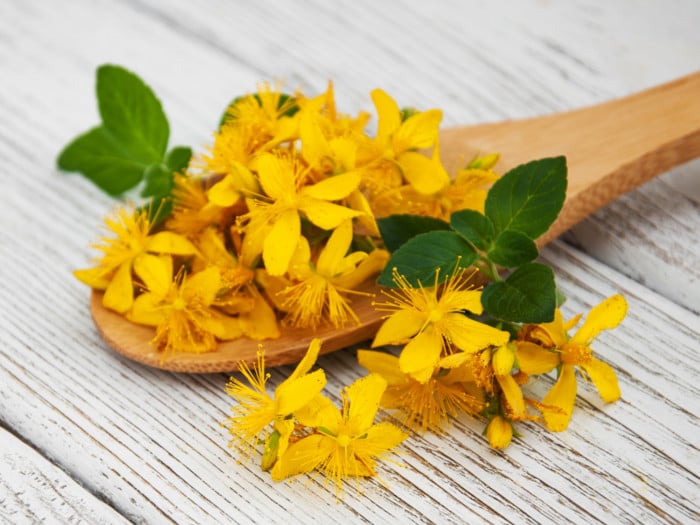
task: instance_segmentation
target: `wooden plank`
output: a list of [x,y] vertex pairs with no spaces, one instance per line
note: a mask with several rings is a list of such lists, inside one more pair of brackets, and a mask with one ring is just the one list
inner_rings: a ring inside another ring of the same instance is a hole
[[104,524],[129,523],[121,515],[108,505],[96,498],[81,486],[69,475],[3,428],[0,428],[0,521],[14,524],[43,522],[50,523],[85,523]]
[[[622,372],[623,402],[604,407],[590,388],[583,388],[571,430],[555,436],[534,425],[524,425],[525,438],[502,454],[488,450],[480,436],[482,422],[459,420],[448,436],[412,438],[399,458],[408,468],[387,465],[380,471],[390,490],[375,480],[362,485],[361,496],[351,487],[342,503],[315,477],[276,485],[252,463],[237,465],[221,426],[230,402],[223,393],[225,375],[187,377],[146,369],[112,355],[101,343],[89,321],[86,290],[69,276],[71,270],[86,265],[88,244],[111,201],[79,178],[55,174],[53,166],[57,149],[97,120],[92,91],[94,66],[105,61],[122,63],[142,74],[160,94],[171,120],[174,143],[204,144],[220,110],[234,94],[250,91],[258,80],[283,76],[292,87],[301,85],[320,92],[329,76],[335,80],[342,109],[369,108],[367,92],[376,85],[386,88],[404,104],[444,108],[448,124],[539,114],[588,104],[666,80],[698,67],[697,3],[684,1],[673,6],[681,16],[667,17],[667,6],[632,2],[592,8],[587,2],[506,4],[495,2],[483,6],[447,1],[440,7],[406,2],[381,9],[369,2],[349,2],[333,8],[320,1],[298,5],[259,2],[235,12],[210,1],[155,3],[82,1],[56,6],[40,2],[0,2],[0,64],[4,73],[0,91],[0,173],[8,199],[0,209],[0,297],[4,327],[0,334],[0,418],[133,522],[307,522],[313,520],[352,522],[436,521],[441,522],[698,522],[698,370],[696,362],[699,317],[561,243],[545,251],[570,299],[565,310],[570,316],[620,289],[631,299],[630,317],[617,332],[603,336],[595,349]],[[332,393],[361,374],[350,351],[322,358]],[[665,228],[669,215],[661,216],[659,234],[686,244],[688,232]],[[274,387],[291,369],[273,371]],[[630,221],[642,213],[632,208]],[[631,263],[645,264],[642,255]]]

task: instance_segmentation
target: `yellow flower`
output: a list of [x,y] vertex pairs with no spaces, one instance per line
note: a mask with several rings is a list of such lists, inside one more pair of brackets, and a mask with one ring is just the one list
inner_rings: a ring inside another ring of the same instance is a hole
[[309,373],[319,354],[321,343],[319,339],[313,339],[304,357],[290,376],[277,386],[272,397],[267,393],[266,383],[269,376],[265,370],[264,353],[261,347],[258,351],[256,364],[252,370],[244,362],[238,367],[249,385],[232,377],[226,387],[226,392],[239,403],[231,408],[233,414],[228,423],[229,432],[233,437],[231,444],[239,446],[248,454],[253,451],[262,433],[266,442],[269,431],[269,425],[274,424],[276,429],[281,435],[279,439],[286,443],[293,429],[287,422],[290,416],[315,399],[325,385],[326,379],[324,371],[320,369]]
[[388,385],[381,401],[383,408],[398,409],[403,413],[402,423],[410,430],[424,433],[429,430],[441,434],[448,426],[450,417],[456,417],[462,412],[472,415],[479,413],[484,407],[483,395],[475,386],[467,368],[460,367],[449,370],[437,367],[428,381],[422,383],[401,371],[398,358],[388,353],[365,350],[359,350],[357,355],[359,364],[370,372],[379,374],[386,380]]
[[448,185],[450,180],[439,159],[439,154],[428,157],[415,150],[430,148],[436,145],[438,138],[438,130],[442,115],[441,110],[430,110],[416,113],[402,121],[401,113],[397,104],[390,96],[380,89],[375,89],[371,94],[379,118],[377,134],[375,140],[384,160],[393,163],[412,187],[418,192],[425,195],[432,195]]
[[280,334],[276,315],[274,311],[264,298],[253,281],[255,274],[253,270],[245,266],[241,258],[237,257],[226,248],[222,235],[213,228],[208,228],[202,232],[198,238],[198,248],[202,258],[196,260],[193,269],[198,269],[202,266],[215,267],[221,272],[221,287],[213,304],[218,308],[229,314],[237,316],[238,322],[243,335],[255,340],[277,338]]
[[286,272],[301,236],[301,214],[313,224],[324,230],[334,229],[343,222],[362,213],[331,202],[345,198],[358,187],[360,180],[359,174],[350,172],[327,178],[311,185],[305,185],[306,172],[300,162],[271,154],[263,154],[256,161],[260,183],[265,193],[273,202],[268,203],[258,199],[249,203],[250,210],[246,217],[249,221],[245,228],[246,242],[261,246],[264,265],[270,275],[281,275]]
[[220,222],[222,217],[222,211],[220,207],[208,201],[202,178],[179,174],[174,176],[174,187],[172,191],[173,203],[173,210],[166,222],[166,226],[169,230],[192,239],[209,226]]
[[444,285],[438,286],[438,272],[436,272],[435,286],[427,288],[422,286],[414,287],[402,276],[395,272],[394,281],[398,288],[382,292],[389,298],[387,302],[376,304],[377,308],[393,312],[380,327],[373,342],[372,347],[390,344],[402,344],[408,342],[401,353],[399,361],[401,370],[420,382],[426,382],[432,375],[443,353],[447,353],[451,344],[465,352],[472,353],[489,346],[501,346],[509,341],[508,333],[468,318],[463,312],[482,313],[481,290],[466,289],[469,276],[465,276],[466,269],[456,266]]
[[307,241],[302,237],[299,247],[290,267],[289,273],[296,283],[288,286],[277,294],[281,303],[281,307],[287,314],[284,320],[292,326],[315,328],[327,320],[336,328],[344,326],[350,319],[359,324],[359,319],[352,308],[346,295],[354,293],[354,288],[382,269],[388,257],[388,253],[382,250],[376,250],[369,255],[359,251],[348,253],[353,237],[352,222],[348,219],[335,229],[322,249],[315,264],[310,261],[311,255]]
[[103,256],[94,261],[98,264],[93,268],[74,271],[75,277],[93,288],[105,291],[102,302],[105,307],[121,313],[127,312],[132,306],[134,299],[134,287],[132,273],[133,264],[148,254],[193,255],[197,250],[187,239],[173,232],[163,231],[151,235],[152,226],[147,209],[136,210],[131,206],[117,208],[113,214],[105,219],[106,226],[116,237],[102,237],[102,244],[96,244],[92,246],[103,252]]
[[327,479],[334,483],[338,493],[342,490],[342,480],[349,478],[369,477],[376,475],[375,469],[376,459],[385,457],[391,449],[401,443],[408,436],[394,425],[387,423],[373,424],[387,382],[378,374],[371,374],[356,381],[344,390],[342,412],[328,402],[321,405],[309,420],[303,417],[299,418],[301,423],[316,427],[317,431],[291,444],[273,467],[271,473],[274,480],[278,481],[294,475],[318,469],[324,473]]
[[134,322],[156,327],[156,335],[151,343],[164,352],[164,358],[172,352],[185,352],[202,353],[216,349],[216,338],[224,340],[240,337],[241,331],[238,321],[213,309],[212,305],[221,287],[221,277],[219,272],[214,266],[185,278],[181,271],[173,281],[173,265],[171,256],[156,256],[147,254],[134,261],[134,270],[144,284],[147,291],[136,298],[127,318]]
[[543,417],[545,424],[550,431],[562,431],[566,429],[572,414],[577,388],[575,373],[575,367],[595,385],[602,399],[606,402],[613,402],[620,398],[620,391],[616,375],[612,367],[594,357],[590,345],[601,331],[615,328],[624,319],[627,309],[627,303],[622,295],[614,295],[592,309],[580,329],[571,337],[567,337],[566,326],[558,309],[553,322],[538,326],[540,341],[550,342],[559,354],[561,364],[558,379],[543,400],[543,405],[556,408],[553,410],[544,410]]

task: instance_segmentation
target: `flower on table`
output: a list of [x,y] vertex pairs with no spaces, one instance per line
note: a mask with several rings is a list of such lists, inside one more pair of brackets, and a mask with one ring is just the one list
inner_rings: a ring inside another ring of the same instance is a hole
[[375,476],[376,460],[387,456],[389,451],[406,439],[408,435],[390,423],[373,423],[387,382],[376,373],[357,380],[345,389],[343,396],[343,407],[341,412],[329,401],[322,403],[318,411],[308,416],[299,418],[301,423],[314,428],[314,432],[290,444],[271,470],[273,480],[281,480],[297,474],[319,470],[336,486],[336,493],[342,492],[342,481],[349,478],[359,478]]
[[482,313],[481,291],[469,288],[466,270],[457,265],[443,285],[438,285],[439,272],[437,271],[433,287],[412,286],[404,276],[395,273],[394,281],[398,288],[382,292],[387,296],[387,301],[374,305],[378,309],[393,312],[380,327],[371,347],[393,344],[406,344],[400,355],[399,362],[401,371],[410,375],[419,382],[426,382],[433,374],[441,358],[452,352],[452,345],[461,352],[473,353],[490,346],[499,346],[507,343],[510,337],[509,333],[469,318],[463,312]]
[[231,408],[233,414],[228,421],[229,432],[233,437],[231,444],[242,448],[247,454],[251,453],[261,438],[269,449],[268,439],[276,432],[274,439],[277,443],[274,451],[283,453],[294,426],[289,424],[292,416],[314,400],[326,384],[325,372],[320,369],[310,372],[317,359],[321,346],[320,339],[313,339],[304,357],[290,376],[277,386],[272,396],[267,392],[266,383],[269,377],[265,369],[264,352],[261,347],[258,351],[256,363],[252,370],[246,363],[240,364],[240,371],[248,383],[247,385],[238,379],[232,377],[226,387],[226,392],[239,403]]
[[237,319],[223,314],[214,308],[213,304],[222,285],[220,272],[214,267],[210,267],[200,272],[188,275],[181,271],[174,277],[172,257],[168,255],[158,256],[147,254],[134,261],[134,271],[144,284],[145,292],[136,298],[127,317],[134,322],[156,327],[156,334],[151,343],[164,353],[164,358],[175,352],[186,352],[201,353],[211,351],[216,347],[217,339],[226,340],[240,337],[241,329]]
[[381,375],[387,382],[387,388],[380,402],[383,408],[400,410],[402,424],[411,431],[424,433],[428,431],[442,433],[448,428],[450,417],[456,417],[462,413],[477,415],[485,407],[483,391],[477,388],[469,367],[459,366],[452,368],[437,366],[429,379],[424,382],[417,381],[414,377],[401,371],[399,364],[399,358],[389,353],[369,350],[359,350],[357,356],[359,364],[370,372]]
[[619,325],[626,315],[627,307],[626,300],[620,295],[615,295],[606,299],[590,311],[584,323],[574,335],[569,337],[567,332],[577,324],[581,315],[564,324],[561,312],[556,310],[554,322],[525,327],[521,336],[525,341],[533,342],[556,353],[559,359],[559,372],[557,381],[542,401],[544,423],[548,429],[557,432],[565,430],[569,423],[573,410],[577,389],[575,371],[576,367],[584,378],[589,378],[596,387],[602,399],[609,403],[618,400],[621,394],[616,375],[611,366],[595,358],[590,346],[600,332],[614,328]]
[[152,225],[149,209],[136,210],[133,206],[123,206],[117,208],[113,214],[105,219],[106,228],[117,236],[115,237],[102,236],[101,243],[92,246],[103,253],[102,257],[95,259],[97,265],[93,268],[75,271],[74,274],[79,280],[95,289],[105,291],[102,302],[105,307],[123,314],[130,310],[134,301],[133,265],[150,254],[192,255],[196,253],[196,249],[192,243],[184,237],[174,232],[166,231],[151,233]]

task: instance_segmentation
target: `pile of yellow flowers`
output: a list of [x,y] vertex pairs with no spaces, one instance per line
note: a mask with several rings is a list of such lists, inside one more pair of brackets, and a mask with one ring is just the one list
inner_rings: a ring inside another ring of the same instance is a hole
[[[230,105],[212,144],[183,171],[174,175],[170,214],[160,223],[158,209],[121,206],[106,221],[108,233],[94,247],[101,252],[92,268],[74,272],[78,279],[103,293],[103,305],[135,322],[156,328],[152,344],[167,356],[177,352],[210,352],[222,341],[245,337],[258,341],[279,337],[285,327],[317,328],[329,324],[338,328],[358,321],[351,301],[359,286],[383,270],[389,258],[379,233],[377,219],[399,213],[448,219],[458,209],[483,212],[488,189],[499,178],[492,170],[499,156],[492,154],[472,160],[465,168],[450,177],[441,163],[438,136],[442,111],[403,110],[381,89],[370,93],[379,120],[373,137],[366,132],[369,115],[348,116],[337,112],[332,83],[324,94],[313,98],[283,95],[275,86],[263,85],[256,94],[238,98]],[[323,370],[312,371],[322,343],[315,339],[294,372],[269,395],[262,344],[255,366],[240,365],[247,384],[233,377],[226,390],[237,401],[227,425],[235,445],[247,456],[261,446],[263,467],[276,480],[312,470],[322,471],[340,491],[342,479],[375,476],[375,464],[412,432],[445,432],[451,418],[461,414],[482,415],[487,421],[485,433],[490,445],[499,450],[511,444],[515,422],[540,421],[551,431],[563,431],[571,419],[577,388],[575,371],[590,379],[607,403],[621,396],[614,370],[594,356],[590,345],[601,331],[616,327],[625,316],[627,304],[619,294],[608,298],[589,313],[580,329],[570,336],[581,315],[565,323],[558,308],[552,323],[505,325],[482,321],[482,290],[473,286],[473,271],[456,263],[447,279],[436,270],[434,282],[415,284],[395,270],[393,288],[383,290],[373,304],[387,315],[371,347],[395,346],[394,351],[358,350],[358,362],[370,373],[343,390],[341,410],[321,393],[326,381]],[[557,370],[557,377],[547,395],[537,400],[526,391],[533,378]],[[374,421],[380,405],[396,414],[395,423]]]
[[117,237],[106,236],[94,247],[102,253],[92,268],[75,272],[76,277],[93,288],[104,291],[103,305],[137,323],[156,327],[155,345],[167,355],[173,352],[206,352],[215,349],[217,341],[248,337],[257,341],[279,337],[281,325],[314,329],[327,322],[338,328],[357,320],[350,301],[356,288],[383,269],[389,254],[382,248],[376,218],[399,212],[447,217],[454,211],[465,208],[482,209],[487,188],[498,177],[490,170],[497,156],[478,159],[451,179],[440,162],[438,142],[440,110],[402,112],[394,100],[379,89],[371,93],[379,117],[377,135],[371,138],[365,131],[369,114],[352,117],[337,113],[332,85],[319,98],[289,97],[265,84],[258,93],[238,99],[231,105],[210,149],[174,179],[172,212],[162,226],[153,227],[154,210],[121,207],[106,222],[108,230]]

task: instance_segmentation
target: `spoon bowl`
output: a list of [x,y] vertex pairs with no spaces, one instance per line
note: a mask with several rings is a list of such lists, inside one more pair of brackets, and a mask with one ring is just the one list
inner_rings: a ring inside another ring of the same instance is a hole
[[[562,155],[566,156],[568,169],[568,190],[563,209],[553,225],[537,242],[541,247],[612,200],[671,168],[700,156],[700,72],[627,97],[578,110],[528,119],[445,129],[440,132],[441,157],[448,172],[455,172],[477,153],[501,153],[500,170],[504,172],[517,165],[533,159]],[[201,373],[230,372],[236,370],[240,362],[254,363],[259,343],[246,338],[219,343],[217,350],[203,354],[180,353],[165,357],[149,343],[155,334],[151,327],[137,325],[102,306],[102,293],[93,291],[91,299],[91,312],[99,333],[111,348],[130,359],[154,367],[180,372]],[[327,353],[373,338],[385,315],[372,309],[372,296],[358,295],[352,298],[352,306],[361,322],[338,329],[328,326],[316,330],[284,328],[280,338],[264,341],[266,365],[275,366],[298,362],[304,355],[312,338],[322,338],[322,353]],[[378,286],[368,280],[360,290],[377,294]]]

